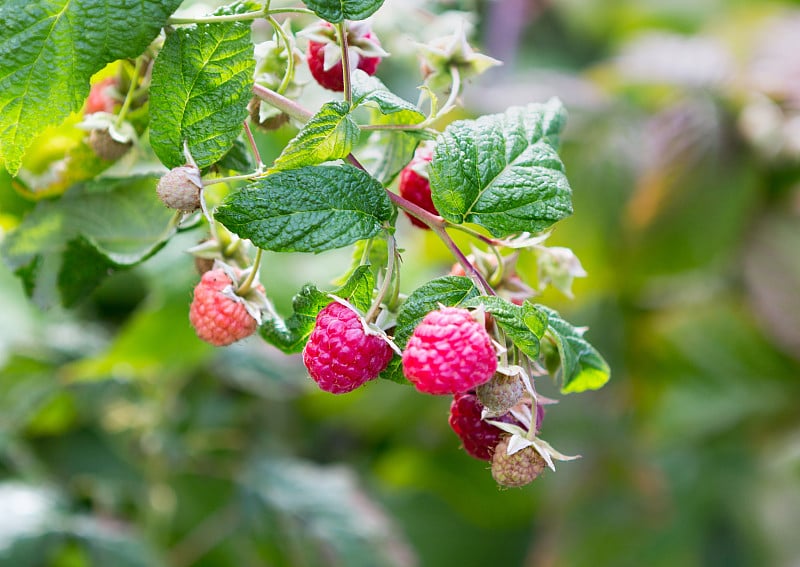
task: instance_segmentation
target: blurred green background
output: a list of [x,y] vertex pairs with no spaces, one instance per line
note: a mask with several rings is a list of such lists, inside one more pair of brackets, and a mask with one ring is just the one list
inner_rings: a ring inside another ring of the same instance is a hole
[[[297,357],[287,357],[256,339],[216,351],[196,339],[186,317],[196,274],[185,249],[196,243],[201,231],[182,233],[142,267],[115,275],[73,311],[40,310],[28,302],[18,280],[3,267],[0,277],[0,566],[294,566],[766,566],[800,566],[800,188],[800,4],[731,0],[575,0],[417,1],[387,0],[374,25],[392,54],[378,74],[390,87],[414,101],[418,70],[406,32],[431,36],[467,15],[481,49],[507,63],[466,87],[464,116],[500,112],[509,106],[560,96],[571,114],[562,153],[574,194],[575,215],[558,226],[548,244],[572,247],[590,276],[576,281],[574,301],[549,291],[541,299],[581,326],[612,366],[612,380],[602,391],[566,396],[548,410],[541,435],[562,451],[583,455],[521,489],[498,490],[484,462],[466,456],[447,424],[449,401],[383,381],[341,398],[316,391]],[[308,280],[323,286],[340,274],[347,251],[313,257],[266,254],[261,278],[282,313]],[[442,243],[399,220],[406,290],[448,270],[452,261]],[[0,227],[11,228],[32,206],[12,191],[6,177],[0,185]],[[259,138],[266,159],[275,155],[292,131]],[[534,278],[535,264],[522,258],[522,273]],[[421,12],[466,11],[427,18]],[[542,383],[543,393],[557,397],[554,386]]]

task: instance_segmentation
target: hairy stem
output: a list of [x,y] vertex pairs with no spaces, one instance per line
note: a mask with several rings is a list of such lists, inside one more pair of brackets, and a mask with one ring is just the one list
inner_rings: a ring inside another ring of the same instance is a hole
[[272,90],[257,84],[252,87],[254,94],[295,119],[302,122],[306,122],[314,115],[312,113],[295,102]]
[[244,128],[249,145],[252,152],[257,162],[256,167],[258,171],[262,171],[264,164],[262,160],[256,143],[251,130],[246,119],[244,122]]
[[131,76],[131,82],[120,110],[115,122],[115,125],[118,129],[122,124],[133,101],[136,89],[136,85],[143,63],[143,57],[136,58],[134,69]]
[[283,94],[290,83],[294,76],[294,55],[292,47],[292,43],[289,37],[274,17],[270,16],[268,20],[273,27],[275,31],[284,43],[287,54],[287,68],[283,78],[277,90],[277,94]]
[[396,262],[396,241],[394,237],[391,233],[387,233],[387,241],[388,255],[386,270],[383,281],[377,295],[365,317],[367,323],[373,322],[377,316],[380,306],[383,302],[385,297],[389,294]]
[[342,68],[344,91],[344,99],[348,104],[352,104],[352,88],[350,76],[350,64],[346,23],[344,20],[337,25],[337,28],[340,39],[340,43],[342,56]]
[[257,248],[255,258],[251,267],[251,270],[246,279],[239,287],[236,291],[237,295],[243,296],[247,294],[251,289],[258,276],[263,251],[261,248]]

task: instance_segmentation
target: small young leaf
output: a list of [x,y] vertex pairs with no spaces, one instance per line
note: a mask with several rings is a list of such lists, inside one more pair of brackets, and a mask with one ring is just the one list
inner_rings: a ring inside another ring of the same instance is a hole
[[332,101],[323,105],[319,112],[312,117],[304,126],[300,132],[291,140],[280,155],[275,161],[271,171],[280,171],[293,169],[303,166],[320,164],[327,161],[344,158],[350,153],[354,144],[358,139],[360,133],[357,125],[350,116],[350,106],[344,101]]
[[353,21],[366,19],[378,10],[385,0],[303,0],[305,5],[314,12],[321,18],[331,23],[338,23],[346,19]]
[[540,340],[544,335],[547,327],[541,327],[538,334],[525,323],[528,318],[538,321],[538,309],[529,303],[524,303],[521,307],[496,296],[478,296],[461,304],[468,308],[483,306],[485,310],[492,315],[495,321],[511,340],[523,353],[532,358],[536,358],[539,354],[540,348]]
[[394,94],[377,78],[369,75],[363,71],[357,69],[352,76],[353,106],[368,104],[374,105],[386,118],[385,124],[413,125],[425,121],[425,116],[416,106]]
[[[293,313],[288,319],[274,318],[265,320],[260,329],[260,334],[266,341],[287,353],[301,352],[313,329],[317,315],[323,308],[333,301],[327,292],[320,291],[314,286],[308,283],[293,299]],[[368,266],[360,266],[351,274],[349,279],[341,287],[329,293],[347,300],[357,308],[363,310],[367,310],[371,303],[374,284],[374,277]]]
[[154,152],[167,167],[173,168],[185,163],[184,142],[188,142],[189,151],[201,169],[218,161],[229,151],[242,129],[251,95],[255,62],[252,54],[253,48],[250,36],[250,26],[241,22],[224,22],[177,29],[169,34],[154,64],[150,94],[151,131],[150,139]]
[[400,348],[404,348],[414,329],[426,314],[439,308],[440,304],[446,306],[456,306],[479,295],[478,291],[470,278],[455,276],[444,276],[428,282],[411,293],[399,310],[394,338],[395,342]]
[[548,316],[548,330],[546,335],[554,341],[559,354],[562,371],[562,393],[580,392],[599,389],[607,383],[610,377],[610,369],[607,363],[595,348],[583,338],[586,328],[577,328],[562,319],[558,312],[540,305],[535,306]]
[[216,213],[216,219],[240,237],[249,239],[261,249],[285,252],[319,252],[345,246],[376,235],[393,215],[394,209],[381,184],[360,169],[347,165],[342,167],[332,166],[310,166],[273,174],[255,182],[229,197]]
[[57,124],[69,114],[82,108],[90,89],[89,78],[109,62],[139,56],[157,35],[171,13],[181,4],[181,0],[143,0],[136,2],[121,0],[5,0],[0,7],[0,144],[0,158],[13,176],[17,173],[24,153],[35,137],[49,125]]
[[564,125],[566,114],[560,102],[554,99],[544,104],[530,104],[525,107],[511,107],[503,114],[484,116],[476,120],[465,120],[452,123],[439,138],[430,169],[430,178],[433,201],[442,216],[453,223],[471,222],[484,226],[495,236],[501,237],[520,232],[539,232],[572,213],[571,192],[557,149],[559,134]]

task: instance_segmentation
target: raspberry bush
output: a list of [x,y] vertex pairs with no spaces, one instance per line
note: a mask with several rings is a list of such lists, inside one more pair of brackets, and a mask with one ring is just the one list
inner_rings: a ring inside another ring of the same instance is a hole
[[[382,0],[310,0],[292,7],[270,8],[270,3],[238,2],[202,15],[174,15],[179,0],[153,0],[104,12],[100,1],[64,5],[72,24],[57,19],[48,34],[33,33],[52,16],[46,9],[21,9],[27,2],[12,0],[0,8],[0,75],[25,77],[0,91],[0,159],[26,194],[46,196],[2,241],[2,255],[38,304],[74,306],[112,272],[129,269],[151,258],[178,233],[193,231],[201,243],[191,249],[204,273],[185,312],[200,338],[220,347],[253,335],[287,353],[301,353],[310,375],[325,392],[346,393],[375,378],[414,385],[424,393],[470,396],[470,408],[456,400],[450,420],[471,454],[494,460],[493,473],[501,484],[518,485],[534,478],[555,459],[568,459],[539,437],[542,399],[535,383],[550,375],[565,394],[601,388],[609,379],[609,367],[578,328],[535,299],[547,283],[570,295],[572,278],[586,275],[569,249],[546,247],[545,240],[557,222],[572,214],[571,189],[558,150],[567,112],[559,100],[538,101],[474,119],[454,119],[467,81],[499,63],[473,49],[461,32],[418,46],[420,73],[406,79],[420,90],[419,102],[411,103],[373,76],[388,53],[367,20],[382,7]],[[313,254],[352,247],[353,263],[332,291],[309,284],[295,297],[293,314],[279,315],[263,289],[281,285],[281,275],[260,268],[264,252]],[[431,230],[457,262],[452,272],[409,290],[401,286],[401,271],[415,261],[398,239],[413,226]],[[43,174],[27,169],[25,152],[46,128],[82,110],[81,120],[69,127],[84,132]],[[274,160],[263,161],[253,130],[279,127],[297,130]],[[517,275],[516,260],[523,250],[539,259],[538,290]],[[452,238],[453,230],[473,238],[474,249],[467,255]],[[254,39],[254,30],[272,30],[262,42]],[[492,408],[475,414],[479,398]]]

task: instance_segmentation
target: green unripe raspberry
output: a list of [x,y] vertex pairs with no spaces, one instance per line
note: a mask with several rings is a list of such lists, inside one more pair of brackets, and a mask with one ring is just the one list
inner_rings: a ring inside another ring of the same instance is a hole
[[492,379],[488,382],[477,387],[476,394],[482,405],[493,415],[501,415],[507,413],[509,409],[516,405],[522,400],[525,390],[523,382],[518,376],[509,376],[496,372]]

